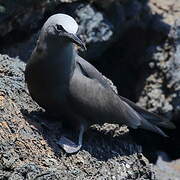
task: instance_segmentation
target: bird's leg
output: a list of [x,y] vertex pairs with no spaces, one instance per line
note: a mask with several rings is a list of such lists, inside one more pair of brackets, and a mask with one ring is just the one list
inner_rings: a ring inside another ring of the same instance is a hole
[[82,146],[83,135],[85,130],[85,128],[83,124],[81,124],[79,128],[78,143],[78,144],[75,143],[69,139],[64,136],[61,136],[60,140],[58,142],[59,145],[63,148],[66,153],[74,153],[78,151],[79,151]]

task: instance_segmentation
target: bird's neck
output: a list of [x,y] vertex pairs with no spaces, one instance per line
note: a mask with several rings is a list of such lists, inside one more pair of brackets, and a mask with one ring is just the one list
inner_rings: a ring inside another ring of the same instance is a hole
[[73,74],[75,66],[75,51],[74,44],[70,42],[62,42],[52,41],[54,42],[50,42],[41,44],[40,43],[38,48],[43,48],[43,52],[45,52],[45,57],[47,57],[43,59],[44,66],[46,66],[49,70],[50,71],[54,72],[55,75],[56,71],[58,74],[60,71],[61,75],[61,76],[65,76],[68,80],[72,74]]
[[52,39],[44,40],[46,39],[40,39],[37,45],[37,51],[42,52],[43,55],[51,57],[50,63],[52,63],[52,61],[56,61],[60,63],[65,63],[69,62],[74,63],[74,52],[75,54],[74,44],[68,41],[59,41]]

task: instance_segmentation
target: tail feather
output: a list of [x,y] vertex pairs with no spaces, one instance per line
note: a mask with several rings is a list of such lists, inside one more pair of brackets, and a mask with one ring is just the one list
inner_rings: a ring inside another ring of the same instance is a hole
[[165,137],[168,137],[159,127],[155,125],[150,122],[149,122],[145,119],[142,117],[141,125],[140,128],[148,130],[159,134]]
[[141,122],[141,128],[149,130],[157,133],[165,137],[167,137],[167,136],[159,127],[170,129],[174,129],[176,128],[174,124],[167,119],[159,116],[153,113],[149,112],[142,108],[136,105],[136,104],[129,100],[125,98],[120,96],[120,98],[124,101],[136,111],[142,117]]
[[168,122],[161,122],[157,125],[159,126],[167,129],[176,129],[176,126],[174,125],[175,124],[170,121],[166,121]]

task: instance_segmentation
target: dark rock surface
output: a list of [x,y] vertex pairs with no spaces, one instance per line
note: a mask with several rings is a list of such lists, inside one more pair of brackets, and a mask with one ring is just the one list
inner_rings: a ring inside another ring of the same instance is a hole
[[154,51],[153,56],[149,64],[150,68],[154,70],[154,71],[146,80],[144,89],[141,93],[140,100],[139,98],[139,103],[152,111],[158,111],[167,115],[171,119],[179,113],[180,97],[179,93],[180,87],[180,61],[179,63],[180,55],[180,21],[177,20],[171,30],[168,38],[163,45],[155,47],[152,51]]
[[[166,176],[169,180],[179,179],[179,163],[180,153],[179,149],[180,123],[180,34],[180,4],[179,0],[105,0],[91,0],[87,1],[73,0],[43,0],[35,1],[31,0],[19,1],[0,1],[0,53],[9,55],[0,55],[0,179],[116,179],[162,179]],[[59,12],[63,12],[73,16],[80,23],[79,35],[87,44],[88,51],[79,53],[93,63],[106,77],[110,78],[117,87],[119,94],[127,97],[149,110],[167,117],[176,123],[177,129],[173,131],[165,131],[171,138],[165,139],[146,131],[130,131],[124,126],[106,124],[101,127],[96,125],[86,132],[82,150],[76,154],[67,157],[56,143],[62,132],[61,124],[55,120],[50,123],[47,119],[54,119],[47,114],[30,98],[25,85],[23,72],[25,65],[22,61],[27,61],[35,44],[41,26],[50,15]],[[162,158],[162,154],[166,156],[166,158]]]

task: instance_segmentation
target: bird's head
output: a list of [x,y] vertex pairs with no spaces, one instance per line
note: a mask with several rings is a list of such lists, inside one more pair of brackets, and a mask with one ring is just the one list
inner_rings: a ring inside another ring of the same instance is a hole
[[77,22],[70,16],[65,14],[55,14],[48,18],[48,19],[43,26],[41,33],[44,36],[49,39],[52,39],[58,42],[71,42],[76,44],[85,50],[86,50],[86,47],[83,41],[77,36],[78,26]]

